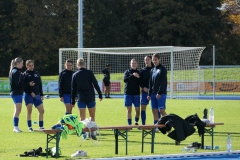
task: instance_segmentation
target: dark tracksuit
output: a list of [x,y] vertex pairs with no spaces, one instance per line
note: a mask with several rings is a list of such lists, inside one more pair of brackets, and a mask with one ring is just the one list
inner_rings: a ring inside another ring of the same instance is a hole
[[142,92],[144,87],[145,87],[149,89],[149,84],[150,74],[152,67],[145,67],[141,69],[140,74],[140,87],[142,88]]
[[99,95],[99,98],[102,98],[102,94],[100,88],[96,79],[92,71],[88,70],[84,68],[81,68],[75,72],[72,77],[71,88],[71,102],[74,106],[75,102],[75,98],[77,94],[78,100],[78,101],[83,102],[90,102],[95,101],[95,93],[94,88],[96,89]]
[[163,65],[159,64],[160,65],[156,66],[152,69],[150,74],[149,89],[148,95],[150,96],[152,93],[155,94],[167,94],[167,71],[165,67]]
[[124,74],[124,79],[125,85],[124,94],[129,95],[138,95],[140,94],[140,90],[139,88],[140,82],[139,78],[137,78],[132,74],[135,72],[139,74],[139,71],[137,70],[131,69],[129,69],[125,71]]
[[20,69],[19,69],[16,67],[14,67],[11,72],[9,77],[10,83],[10,94],[13,95],[23,95],[24,88],[25,84],[26,86],[28,85],[24,83],[23,75],[21,73]]
[[26,70],[24,73],[24,82],[27,83],[32,82],[32,81],[36,84],[33,86],[28,86],[24,88],[25,93],[30,94],[33,92],[36,96],[37,95],[43,96],[42,83],[40,75],[38,71],[34,70],[32,71]]
[[62,71],[59,75],[58,88],[59,86],[59,97],[63,97],[63,94],[71,94],[71,86],[72,76],[74,73],[74,71],[65,69],[65,70]]
[[110,72],[108,68],[106,68],[102,70],[102,73],[104,74],[103,83],[104,81],[105,86],[109,86],[110,82]]

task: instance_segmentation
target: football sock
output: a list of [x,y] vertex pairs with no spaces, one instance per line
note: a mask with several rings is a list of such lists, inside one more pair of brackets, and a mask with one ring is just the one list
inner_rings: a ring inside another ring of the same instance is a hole
[[145,125],[146,119],[146,111],[141,111],[141,115],[142,125]]
[[32,125],[31,120],[27,120],[27,124],[29,128],[33,126]]
[[127,119],[128,123],[128,125],[132,125],[132,119]]
[[19,122],[19,118],[18,117],[14,117],[13,120],[13,125],[17,127]]
[[39,127],[43,127],[43,121],[39,121]]

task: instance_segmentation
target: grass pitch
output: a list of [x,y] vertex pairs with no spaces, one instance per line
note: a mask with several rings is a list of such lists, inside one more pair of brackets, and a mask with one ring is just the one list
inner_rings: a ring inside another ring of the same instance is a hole
[[[227,132],[231,133],[232,141],[232,150],[240,150],[239,139],[240,139],[239,118],[239,109],[240,105],[239,101],[213,100],[177,100],[167,99],[167,113],[174,113],[184,118],[189,115],[197,113],[201,119],[202,118],[204,108],[214,107],[215,115],[215,122],[224,122],[224,126],[218,126],[214,129],[215,133],[214,138],[214,144],[220,146],[220,151],[226,150],[226,144]],[[1,117],[1,128],[0,132],[1,136],[0,155],[1,159],[7,160],[28,159],[16,156],[32,149],[36,149],[39,147],[45,148],[46,144],[46,135],[41,133],[31,133],[27,131],[26,114],[26,108],[23,102],[22,111],[20,115],[20,119],[19,126],[23,133],[13,133],[12,117],[14,109],[12,99],[8,98],[0,98],[1,105],[0,109]],[[125,142],[122,137],[119,137],[119,154],[115,156],[115,148],[113,131],[109,130],[101,131],[100,144],[96,144],[89,140],[82,140],[82,137],[78,137],[75,135],[69,135],[67,140],[61,140],[60,143],[62,154],[59,159],[71,159],[70,155],[77,150],[83,150],[87,152],[89,158],[125,156]],[[105,99],[101,102],[97,99],[96,123],[100,126],[127,125],[126,116],[126,110],[124,106],[123,99]],[[157,133],[155,137],[155,150],[154,154],[158,155],[167,154],[180,154],[183,147],[193,142],[202,142],[196,131],[195,133],[182,142],[179,146],[175,146],[173,140],[161,133]],[[58,98],[52,98],[44,100],[45,115],[44,113],[44,127],[47,129],[58,122],[59,118],[63,116],[65,112],[64,105],[60,102]],[[145,139],[144,150],[141,154],[141,130],[133,129],[128,134],[128,155],[130,156],[151,155],[151,138],[149,134]],[[150,106],[147,107],[147,124],[153,124],[153,120]],[[34,108],[32,116],[32,121],[38,121],[38,112]],[[211,145],[210,135],[205,135],[205,145]],[[73,113],[79,115],[77,107],[73,108]],[[38,129],[38,124],[33,124],[33,129]],[[53,147],[55,144],[51,143],[49,147]],[[199,150],[197,152],[204,152],[207,150]],[[40,157],[37,159],[47,159],[44,157]]]

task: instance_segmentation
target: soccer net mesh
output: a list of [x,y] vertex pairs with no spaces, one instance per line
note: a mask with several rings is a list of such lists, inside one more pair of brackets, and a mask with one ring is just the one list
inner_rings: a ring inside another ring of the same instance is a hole
[[145,66],[144,61],[144,57],[148,55],[152,55],[156,53],[160,55],[161,59],[161,64],[165,66],[168,71],[168,96],[171,98],[194,98],[195,95],[198,95],[199,88],[198,81],[198,70],[200,58],[203,51],[205,47],[181,47],[166,46],[162,47],[135,47],[113,48],[63,48],[59,49],[59,73],[64,69],[64,64],[67,59],[71,59],[75,62],[73,70],[77,70],[76,65],[75,65],[78,58],[84,58],[87,65],[87,69],[89,69],[93,71],[99,83],[99,85],[103,92],[104,86],[102,82],[103,76],[101,71],[104,69],[106,64],[111,64],[111,95],[124,95],[124,84],[123,79],[124,75],[124,71],[130,68],[130,60],[134,58],[138,61],[138,68],[139,70]]
[[[214,66],[199,66],[199,95],[213,95],[214,91],[214,85],[215,87],[215,95],[218,96],[240,96],[240,66],[238,65],[218,65],[220,66],[215,66],[215,68],[212,67]],[[213,75],[215,69],[215,81],[214,83]]]

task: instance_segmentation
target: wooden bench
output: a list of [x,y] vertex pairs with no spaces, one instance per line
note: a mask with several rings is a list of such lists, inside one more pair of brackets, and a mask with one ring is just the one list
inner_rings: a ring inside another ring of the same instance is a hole
[[[155,129],[156,127],[160,128],[167,127],[163,124],[159,124],[157,125],[145,125],[117,126],[111,126],[99,127],[99,130],[113,130],[115,139],[115,154],[118,154],[118,148],[119,136],[123,137],[126,143],[126,156],[128,153],[128,133],[131,129],[136,128],[142,130],[142,153],[144,149],[144,139],[147,135],[151,135],[151,153],[154,153],[154,147]],[[59,157],[59,144],[60,140],[61,130],[47,129],[43,129],[45,130],[33,130],[36,132],[42,132],[46,134],[47,134],[47,144],[46,146],[48,150],[48,144],[54,139],[56,139],[56,157]],[[210,134],[212,139],[212,148],[213,150],[214,140],[214,127],[216,127],[218,125],[224,125],[224,123],[215,123],[213,124],[207,124],[205,128],[204,127],[205,132]],[[204,138],[205,134],[202,134],[201,139],[202,145],[202,149],[204,149]],[[88,132],[89,130],[88,128],[84,128],[83,130],[84,132]],[[93,131],[96,129],[90,129]],[[48,153],[47,156],[48,158]]]

